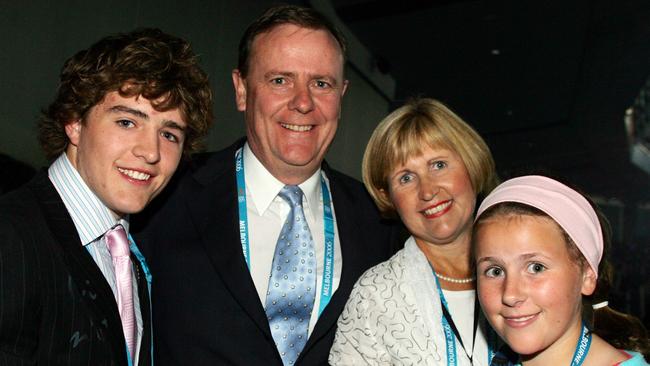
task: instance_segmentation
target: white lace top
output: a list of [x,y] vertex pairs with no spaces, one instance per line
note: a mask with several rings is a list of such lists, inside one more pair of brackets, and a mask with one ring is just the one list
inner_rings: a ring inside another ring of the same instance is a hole
[[[427,259],[417,246],[412,237],[407,240],[404,248],[387,261],[370,269],[358,280],[338,321],[338,328],[329,359],[331,365],[447,365],[445,342],[441,321],[442,317],[441,305],[435,280]],[[488,366],[488,351],[485,333],[486,321],[482,318],[478,330],[473,353],[474,365]],[[470,361],[457,341],[456,344],[458,365],[470,365]],[[473,298],[468,305],[474,305]]]

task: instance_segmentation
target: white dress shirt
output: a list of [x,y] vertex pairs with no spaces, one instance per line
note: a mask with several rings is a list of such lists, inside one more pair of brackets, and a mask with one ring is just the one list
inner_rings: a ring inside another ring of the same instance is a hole
[[[250,253],[250,269],[252,278],[262,305],[266,303],[266,296],[277,239],[291,208],[288,203],[277,195],[285,184],[276,179],[260,162],[246,143],[243,149],[244,172],[245,176]],[[323,277],[324,241],[324,215],[321,184],[320,178],[322,173],[329,188],[329,180],[320,169],[304,182],[298,185],[304,193],[303,202],[303,208],[314,242],[317,267],[316,275],[317,283],[314,305],[309,325],[309,335],[312,332],[317,321],[320,302]],[[342,260],[338,230],[335,223],[335,241],[334,272],[332,294],[338,287],[341,274]],[[333,206],[333,217],[336,224],[336,217]]]
[[[448,310],[463,342],[464,347],[470,355],[472,352],[472,347],[474,342],[473,338],[474,334],[474,311],[476,290],[452,291],[443,289],[443,293],[448,304]],[[456,351],[462,353],[463,349],[460,346]]]
[[[49,178],[62,199],[68,212],[72,219],[81,240],[81,244],[87,249],[113,291],[114,296],[117,302],[117,290],[116,279],[111,255],[104,237],[106,231],[118,224],[122,224],[128,236],[129,228],[128,217],[120,219],[114,218],[111,212],[91,190],[68,159],[66,154],[62,153],[48,170]],[[136,348],[134,354],[134,366],[138,363],[143,330],[143,322],[140,307],[135,270],[133,268],[133,302],[137,329]]]

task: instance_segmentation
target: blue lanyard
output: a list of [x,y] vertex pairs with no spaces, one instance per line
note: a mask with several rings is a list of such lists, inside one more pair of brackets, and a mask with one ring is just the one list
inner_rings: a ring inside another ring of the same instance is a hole
[[571,366],[578,366],[582,365],[586,357],[590,347],[592,339],[592,335],[584,322],[583,321],[582,326],[581,334],[572,359]]
[[[486,324],[485,328],[487,331],[488,358],[488,365],[491,365],[492,361],[496,355],[496,351],[498,348],[499,342],[499,338],[496,333],[492,328],[490,324],[486,320]],[[476,307],[479,304],[475,304]]]
[[247,266],[250,271],[250,249],[248,239],[248,228],[247,209],[245,185],[244,167],[242,147],[236,153],[236,163],[235,167],[237,184],[238,207],[239,215],[239,224],[240,238],[243,254],[245,258]]
[[[130,233],[129,232],[128,238],[131,252],[133,253],[138,260],[142,269],[144,273],[148,288],[149,296],[149,314],[152,314],[151,309],[152,302],[151,301],[151,290],[152,276],[149,269],[145,259],[143,255],[137,246],[135,242]],[[127,348],[127,354],[128,366],[132,366],[133,362],[128,351],[128,345]],[[152,366],[153,364],[153,341],[151,344]],[[150,322],[150,330],[153,337],[153,331],[152,322]]]
[[[443,315],[441,321],[445,338],[447,361],[447,366],[454,366],[458,364],[457,360],[456,341],[457,337],[471,363],[473,363],[472,359],[472,355],[468,354],[463,344],[458,331],[452,323],[453,321],[449,312],[448,304],[444,296],[439,279],[435,275],[435,271],[431,265],[431,267],[433,276],[436,282],[440,300],[443,308]],[[488,325],[487,330],[487,339],[486,339],[488,348],[487,363],[489,366],[495,354],[495,350],[497,346],[498,339],[494,331]],[[474,353],[476,334],[478,327],[478,319],[479,313],[478,308],[479,304],[475,302],[473,339],[472,354]]]
[[139,249],[135,243],[134,239],[132,237],[130,233],[128,236],[130,247],[131,252],[135,255],[138,260],[145,275],[145,277],[148,287],[149,293],[151,293],[152,276],[147,263],[144,256]]
[[[324,239],[325,248],[323,262],[323,271],[320,302],[318,315],[320,316],[331,299],[334,276],[334,224],[330,194],[325,180],[321,173],[321,187],[324,212]],[[243,148],[239,148],[235,154],[236,160],[235,166],[237,185],[240,239],[242,247],[242,251],[246,261],[247,266],[250,271],[250,248],[248,230],[246,190],[243,155]]]
[[[592,335],[585,323],[583,321],[581,333],[572,358],[570,366],[581,366],[584,362],[589,351],[592,339]],[[507,347],[506,347],[497,354],[491,366],[521,366],[522,364],[521,360],[514,362],[509,360],[515,359],[516,361],[518,356]]]
[[[147,289],[149,293],[149,299],[150,297],[149,306],[150,315],[151,313],[151,290],[152,276],[144,256],[139,249],[130,233],[129,232],[128,238],[130,250],[135,256],[137,258],[144,273],[147,284]],[[127,356],[127,362],[128,366],[132,366],[133,362],[131,358],[129,352],[128,347],[125,343],[126,352]],[[151,347],[151,355],[153,355],[153,341]],[[152,366],[153,364],[153,356],[152,358]],[[91,249],[87,247],[88,251]],[[152,327],[150,331],[153,331]]]

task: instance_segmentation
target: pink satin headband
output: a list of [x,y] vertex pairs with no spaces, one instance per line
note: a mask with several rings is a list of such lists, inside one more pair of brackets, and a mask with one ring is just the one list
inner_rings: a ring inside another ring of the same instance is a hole
[[516,202],[526,204],[541,210],[555,220],[566,232],[574,242],[596,274],[598,276],[598,265],[603,255],[603,240],[600,223],[594,210],[586,199],[580,194],[567,186],[547,177],[534,175],[520,177],[511,179],[501,184],[490,193],[481,204],[477,212],[476,219],[490,207],[502,202]]

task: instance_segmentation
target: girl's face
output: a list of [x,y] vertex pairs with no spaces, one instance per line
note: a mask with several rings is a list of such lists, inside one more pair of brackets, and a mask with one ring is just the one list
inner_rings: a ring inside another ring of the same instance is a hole
[[528,215],[498,215],[480,222],[476,232],[475,242],[479,300],[487,318],[495,330],[516,353],[533,356],[550,348],[561,350],[566,347],[573,353],[580,332],[582,295],[589,295],[594,291],[596,282],[593,270],[588,265],[583,269],[570,257],[563,234],[555,222],[551,218]]

